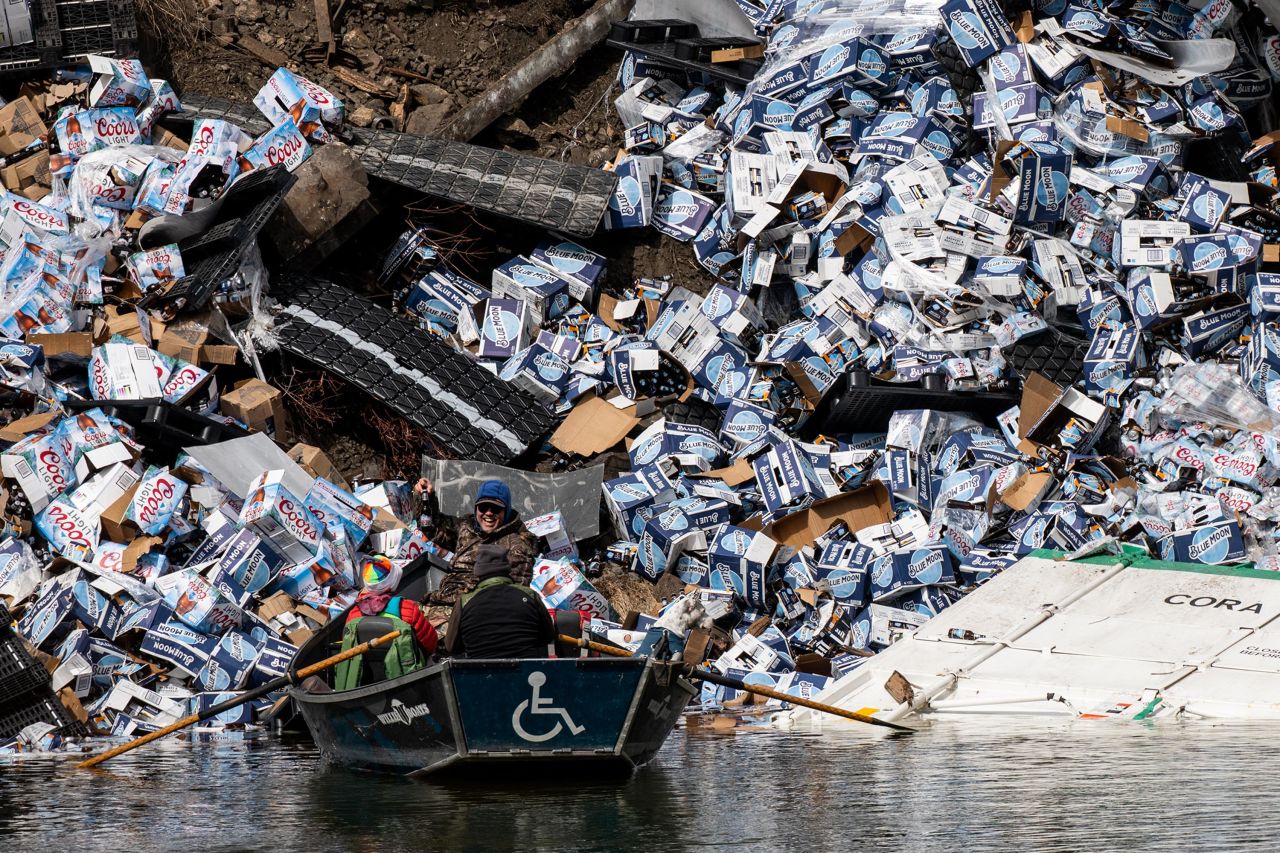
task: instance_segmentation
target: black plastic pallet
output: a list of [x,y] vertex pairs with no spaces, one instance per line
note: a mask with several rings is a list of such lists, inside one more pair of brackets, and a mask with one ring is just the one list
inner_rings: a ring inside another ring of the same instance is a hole
[[0,628],[0,705],[17,703],[33,691],[48,686],[51,680],[50,673],[30,655],[19,635],[10,628]]
[[746,87],[755,79],[763,63],[763,59],[748,59],[733,63],[711,63],[709,50],[713,48],[739,46],[745,43],[759,43],[743,39],[701,39],[697,26],[686,22],[666,20],[654,21],[637,20],[624,22],[613,27],[606,42],[610,46],[642,55],[658,63],[686,72],[706,75]]
[[380,130],[353,128],[350,132],[352,146],[370,174],[413,190],[578,237],[592,237],[602,220],[617,181],[617,176],[604,170],[495,150],[463,143]]
[[675,19],[637,19],[618,22],[612,25],[608,38],[641,44],[671,41],[679,39],[696,37],[699,33],[699,28],[691,22]]
[[662,408],[662,415],[668,423],[697,426],[705,429],[717,436],[724,420],[724,411],[712,404],[695,397],[682,402],[677,400]]
[[282,349],[354,385],[427,431],[454,457],[505,464],[520,455],[552,429],[556,419],[541,403],[443,342],[419,330],[413,323],[334,284],[298,276],[273,281],[273,293],[283,308],[275,327]]
[[213,444],[249,435],[248,431],[234,424],[230,424],[190,411],[158,398],[139,400],[68,400],[63,404],[72,412],[100,409],[110,416],[119,418],[133,426],[139,439],[150,448],[165,449],[173,453],[189,446]]
[[999,414],[1020,403],[1020,395],[1011,392],[993,391],[935,390],[918,383],[912,385],[883,382],[872,378],[864,371],[854,371],[842,376],[827,396],[808,429],[834,435],[856,432],[878,432],[886,428],[892,415],[898,410],[931,409],[944,412],[967,413],[994,427]]
[[[615,174],[603,170],[495,150],[474,145],[383,130],[349,127],[343,134],[370,175],[419,192],[579,237],[590,237],[598,228],[618,180]],[[188,127],[196,118],[221,118],[239,125],[247,134],[258,135],[271,127],[252,105],[236,104],[217,97],[189,94],[183,97],[184,112],[169,114],[163,121],[167,127]]]
[[1089,349],[1089,341],[1081,337],[1072,336],[1054,328],[1022,339],[1002,353],[1024,381],[1032,373],[1038,373],[1063,386],[1074,384],[1083,376],[1083,361]]
[[0,706],[0,742],[14,737],[26,727],[34,723],[44,722],[55,726],[58,731],[67,736],[82,736],[88,733],[85,726],[73,718],[53,693],[46,690],[25,700]]
[[136,54],[138,45],[138,31],[133,0],[34,0],[30,5],[34,42],[0,49],[0,75],[10,75],[81,62],[90,54],[130,58]]
[[166,290],[149,294],[139,302],[144,309],[159,309],[171,314],[199,309],[207,303],[220,284],[236,274],[246,251],[274,214],[295,178],[282,165],[252,172],[233,183],[223,199],[215,222],[203,232],[179,242],[186,275]]
[[176,133],[189,133],[197,119],[221,119],[237,125],[248,135],[256,137],[271,129],[272,125],[257,108],[254,104],[230,101],[222,98],[194,93],[183,93],[181,100],[183,109],[178,112],[167,113],[159,121],[165,127]]

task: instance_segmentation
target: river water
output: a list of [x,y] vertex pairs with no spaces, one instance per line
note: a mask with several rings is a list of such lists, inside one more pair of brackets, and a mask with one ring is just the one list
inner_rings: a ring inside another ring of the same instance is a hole
[[115,760],[99,771],[77,771],[64,759],[30,757],[0,765],[0,850],[71,852],[81,850],[285,851],[458,849],[694,850],[712,847],[799,850],[1272,850],[1280,846],[1280,763],[1271,760],[1275,726],[1193,723],[1073,722],[1011,729],[1003,723],[940,724],[910,737],[872,738],[845,731],[817,736],[758,731],[677,730],[654,763],[627,781],[591,784],[579,779],[549,779],[537,786],[441,786],[372,776],[325,766],[306,736],[287,735],[248,742],[150,745]]

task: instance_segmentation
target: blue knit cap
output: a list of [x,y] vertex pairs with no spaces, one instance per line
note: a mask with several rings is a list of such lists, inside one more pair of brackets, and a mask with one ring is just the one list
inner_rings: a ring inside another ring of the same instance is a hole
[[513,507],[510,489],[502,480],[487,480],[482,484],[476,494],[473,505],[489,500],[501,503],[506,509],[504,523],[508,522],[516,515]]

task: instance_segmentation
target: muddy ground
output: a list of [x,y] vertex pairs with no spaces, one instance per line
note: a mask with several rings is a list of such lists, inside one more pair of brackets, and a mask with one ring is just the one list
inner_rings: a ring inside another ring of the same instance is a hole
[[[411,86],[418,115],[413,122],[419,132],[429,133],[552,37],[586,5],[578,0],[496,0],[492,3],[443,0],[435,4],[402,0],[329,0],[338,51],[329,63],[319,50],[314,0],[169,0],[201,5],[194,13],[197,24],[183,35],[194,42],[174,45],[174,38],[162,32],[147,35],[148,57],[183,90],[248,101],[275,67],[226,42],[249,37],[290,58],[290,67],[341,96],[351,116],[388,114],[391,99],[361,90],[336,75],[330,65],[350,70],[389,92],[397,92],[403,83]],[[568,74],[532,95],[509,130],[495,129],[476,142],[506,146],[544,156],[598,165],[621,139],[606,94],[617,68],[617,52],[603,46],[584,57]]]

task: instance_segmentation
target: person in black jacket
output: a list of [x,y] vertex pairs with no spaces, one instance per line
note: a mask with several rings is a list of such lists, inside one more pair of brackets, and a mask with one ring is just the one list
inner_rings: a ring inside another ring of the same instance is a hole
[[445,642],[446,653],[454,656],[474,658],[544,658],[556,637],[553,622],[539,595],[531,589],[513,582],[506,549],[498,545],[483,545],[479,549],[474,570],[478,585],[460,598],[450,616]]

